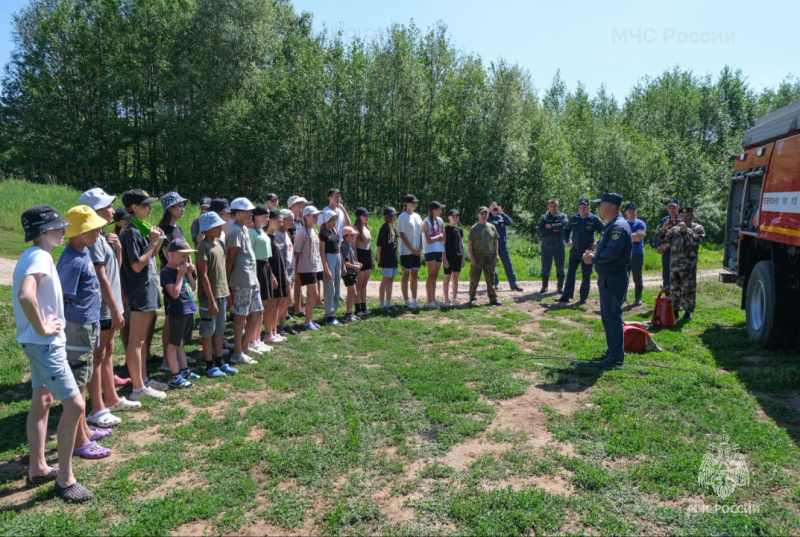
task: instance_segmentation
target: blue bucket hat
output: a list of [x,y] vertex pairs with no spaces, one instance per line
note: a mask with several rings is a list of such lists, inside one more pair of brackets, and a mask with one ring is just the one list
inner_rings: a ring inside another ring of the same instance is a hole
[[173,206],[183,202],[188,204],[188,200],[179,195],[178,193],[173,191],[165,194],[161,197],[161,202],[163,209],[165,215],[169,208]]
[[199,217],[199,231],[203,233],[210,229],[220,226],[224,226],[225,222],[216,212],[212,211],[208,211]]

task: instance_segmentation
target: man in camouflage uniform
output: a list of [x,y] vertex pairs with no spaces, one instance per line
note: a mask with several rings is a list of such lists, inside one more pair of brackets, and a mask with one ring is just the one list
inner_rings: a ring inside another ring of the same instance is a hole
[[695,308],[696,296],[696,280],[699,245],[705,237],[705,232],[702,226],[694,222],[693,209],[689,207],[682,207],[679,216],[680,222],[674,225],[669,220],[662,225],[658,232],[658,241],[670,251],[670,289],[673,295],[675,315],[678,318],[678,313],[682,308],[685,313],[681,320],[689,321]]

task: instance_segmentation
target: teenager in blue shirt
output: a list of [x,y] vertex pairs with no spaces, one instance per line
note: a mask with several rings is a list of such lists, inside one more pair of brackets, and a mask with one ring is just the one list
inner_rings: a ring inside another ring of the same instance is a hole
[[632,243],[632,249],[630,265],[630,271],[634,280],[635,290],[635,301],[634,306],[640,306],[642,302],[643,280],[642,276],[644,252],[644,239],[647,227],[643,221],[637,218],[637,207],[635,203],[628,203],[625,207],[625,212],[631,233]]
[[[516,291],[524,290],[518,286],[516,277],[511,260],[507,244],[507,232],[506,228],[513,225],[513,221],[495,201],[489,207],[489,215],[488,222],[494,225],[498,233],[498,237],[499,257],[502,262],[510,289]],[[494,276],[495,280],[495,288],[499,287],[499,279],[496,266]]]

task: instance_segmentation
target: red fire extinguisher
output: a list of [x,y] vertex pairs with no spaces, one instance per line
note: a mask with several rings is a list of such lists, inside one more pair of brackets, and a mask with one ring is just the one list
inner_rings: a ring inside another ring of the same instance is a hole
[[652,326],[664,328],[670,328],[676,325],[673,305],[674,301],[671,292],[667,289],[661,289],[658,296],[655,299],[655,306],[651,322]]

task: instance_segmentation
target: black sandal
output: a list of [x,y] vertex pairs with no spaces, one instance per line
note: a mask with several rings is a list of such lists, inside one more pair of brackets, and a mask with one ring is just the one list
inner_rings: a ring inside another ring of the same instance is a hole
[[93,493],[87,488],[76,481],[76,482],[71,485],[66,487],[62,487],[57,483],[54,485],[56,494],[65,501],[73,503],[80,503],[88,501],[93,497]]
[[29,488],[34,488],[48,483],[56,480],[59,474],[58,467],[52,467],[51,471],[48,474],[34,477],[26,476],[26,486]]

